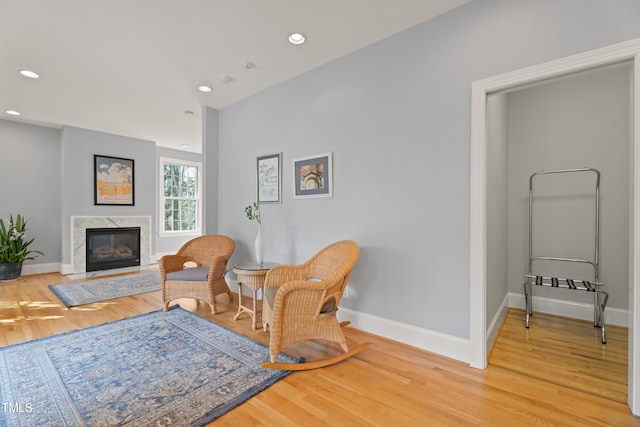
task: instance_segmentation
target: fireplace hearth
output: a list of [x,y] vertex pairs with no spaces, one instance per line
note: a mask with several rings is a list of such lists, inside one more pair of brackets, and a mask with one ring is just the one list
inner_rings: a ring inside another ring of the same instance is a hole
[[86,228],[86,272],[134,266],[140,266],[140,227],[121,227],[117,228]]

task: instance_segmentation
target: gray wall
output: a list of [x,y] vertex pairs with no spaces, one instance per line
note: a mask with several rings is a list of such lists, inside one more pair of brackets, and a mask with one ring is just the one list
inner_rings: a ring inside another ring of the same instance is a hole
[[[203,155],[181,151],[158,148],[153,142],[74,127],[59,129],[0,120],[0,145],[4,153],[0,158],[0,180],[4,185],[3,189],[4,201],[0,205],[0,216],[7,219],[10,214],[23,214],[29,218],[28,235],[37,239],[32,247],[46,254],[26,263],[32,272],[58,271],[57,263],[70,264],[70,215],[147,215],[152,217],[152,254],[174,253],[191,236],[169,237],[159,237],[157,220],[159,183],[158,178],[159,156],[185,160],[203,162]],[[135,159],[135,206],[95,206],[93,188],[93,154]],[[209,202],[215,206],[216,201]]]
[[[62,264],[71,263],[70,254],[70,216],[115,216],[148,215],[152,217],[152,247],[154,247],[157,230],[157,167],[155,146],[153,142],[100,132],[72,127],[62,127],[62,187],[61,198],[62,252]],[[94,154],[134,159],[134,206],[114,206],[94,205]]]
[[218,142],[219,129],[218,131],[219,114],[218,110],[208,107],[202,108],[203,122],[203,158],[206,164],[203,182],[204,192],[204,214],[203,229],[206,234],[218,234],[219,212],[218,206],[219,200],[219,166],[221,162],[219,155]]
[[[255,199],[255,158],[260,155],[283,152],[283,203],[263,206],[266,259],[281,262],[302,262],[325,244],[344,238],[353,238],[363,247],[344,307],[462,338],[469,338],[469,184],[470,84],[475,80],[639,37],[640,2],[633,0],[610,2],[595,0],[533,1],[477,0],[447,14],[351,54],[220,111],[204,109],[205,142],[206,231],[227,233],[237,240],[236,260],[250,259],[256,227],[245,218],[243,208]],[[151,215],[157,232],[157,154],[151,142],[73,128],[58,130],[1,122],[2,145],[10,151],[12,139],[29,140],[31,158],[1,156],[0,169],[5,187],[24,171],[42,172],[36,180],[23,176],[19,193],[11,188],[0,213],[20,210],[31,217],[39,248],[48,254],[35,262],[68,261],[69,215]],[[136,207],[93,206],[92,154],[108,154],[136,159]],[[292,199],[292,158],[329,151],[334,153],[334,197],[329,199]],[[43,182],[42,176],[57,176]]]
[[61,253],[60,243],[61,237],[60,196],[61,192],[61,169],[59,160],[61,155],[60,130],[3,120],[0,120],[0,177],[2,200],[0,204],[0,217],[7,220],[10,214],[21,214],[29,219],[27,231],[27,238],[35,238],[32,248],[44,252],[44,256],[38,256],[34,261],[26,261],[24,265],[37,264],[56,263],[60,261]]
[[[508,181],[509,170],[508,153],[508,96],[504,94],[493,94],[487,97],[487,251],[486,270],[487,280],[486,299],[487,303],[486,312],[486,323],[488,328],[501,307],[509,290],[508,283]],[[496,333],[500,328],[495,328]]]
[[[628,273],[629,247],[629,195],[630,111],[630,66],[624,65],[585,73],[509,94],[508,122],[509,136],[509,291],[522,294],[523,273],[527,271],[528,247],[528,199],[529,175],[540,170],[592,167],[601,171],[600,242],[600,277],[610,295],[609,307],[628,309],[629,278]],[[594,174],[578,175],[546,175],[537,177],[534,182],[534,255],[541,255],[594,260],[595,221]],[[534,273],[579,279],[593,280],[593,270],[579,265],[538,262],[534,265]],[[591,302],[593,297],[589,293],[535,287],[534,295],[580,302]]]
[[[620,1],[612,2],[575,0],[551,1],[478,0],[409,30],[365,48],[220,111],[219,132],[219,230],[237,238],[236,259],[249,259],[256,228],[244,216],[243,208],[255,199],[255,157],[282,151],[284,163],[283,204],[264,205],[263,231],[267,245],[265,259],[280,262],[301,262],[324,245],[339,239],[352,238],[362,246],[362,254],[352,276],[352,297],[343,300],[344,307],[462,338],[469,338],[469,310],[470,84],[476,80],[639,37],[640,1]],[[292,199],[292,158],[329,151],[334,153],[334,197],[329,199]]]

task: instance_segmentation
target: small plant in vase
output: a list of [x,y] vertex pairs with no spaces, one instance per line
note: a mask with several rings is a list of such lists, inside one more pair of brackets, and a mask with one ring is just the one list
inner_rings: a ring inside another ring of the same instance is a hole
[[245,207],[245,213],[248,219],[257,221],[258,225],[258,233],[255,242],[255,250],[256,262],[261,265],[263,263],[264,251],[264,244],[262,236],[261,227],[261,222],[260,207],[258,202],[255,202],[251,205]]
[[19,214],[14,218],[11,214],[8,221],[0,219],[0,280],[13,280],[20,277],[22,268],[22,263],[26,260],[34,260],[36,254],[44,255],[41,251],[31,250],[28,247],[33,243],[34,238],[26,240],[26,230],[27,220]]

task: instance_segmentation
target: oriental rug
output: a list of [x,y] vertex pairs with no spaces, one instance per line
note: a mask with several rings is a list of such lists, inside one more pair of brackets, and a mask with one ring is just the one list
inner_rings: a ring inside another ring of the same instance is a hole
[[[259,364],[269,359],[267,347],[174,305],[169,312],[158,311],[76,331],[0,348],[0,426],[137,426],[203,426],[291,373],[263,368]],[[278,357],[284,362],[295,363],[295,359],[282,354]]]
[[68,283],[57,285],[50,285],[49,288],[67,307],[71,307],[93,303],[149,292],[157,291],[161,289],[160,273],[156,269],[135,274],[130,274],[119,276]]

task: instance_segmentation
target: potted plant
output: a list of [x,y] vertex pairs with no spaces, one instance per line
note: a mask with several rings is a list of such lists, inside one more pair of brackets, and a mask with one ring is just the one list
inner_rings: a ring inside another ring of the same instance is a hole
[[27,240],[25,236],[26,232],[27,219],[19,214],[14,218],[12,214],[6,224],[4,219],[0,219],[0,280],[13,280],[19,278],[21,274],[23,261],[35,259],[35,254],[44,255],[41,251],[29,250],[29,246],[33,243],[34,238]]
[[261,220],[259,202],[255,202],[251,205],[245,207],[245,213],[248,219],[257,221],[258,225],[258,233],[254,244],[255,248],[256,261],[260,266],[263,262],[264,252],[264,244],[262,236],[261,227]]

